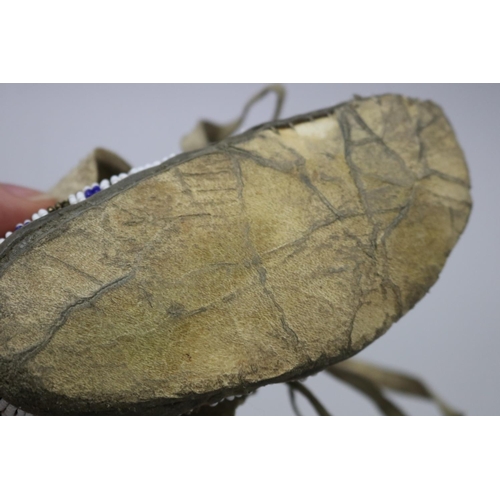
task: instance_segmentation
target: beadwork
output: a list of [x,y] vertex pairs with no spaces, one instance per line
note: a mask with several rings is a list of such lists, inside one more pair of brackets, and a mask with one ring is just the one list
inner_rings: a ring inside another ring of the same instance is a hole
[[90,186],[86,186],[80,191],[74,194],[69,195],[68,199],[57,203],[53,206],[46,208],[42,208],[37,212],[32,215],[31,219],[27,219],[22,223],[18,223],[15,227],[13,231],[8,231],[3,238],[0,238],[0,244],[2,243],[17,230],[38,219],[52,212],[69,205],[74,205],[81,202],[99,192],[106,189],[129,176],[147,169],[155,167],[166,161],[176,155],[172,153],[169,157],[165,157],[161,160],[139,167],[134,167],[127,173],[122,173],[118,175],[114,175],[109,179],[104,179],[99,183],[95,183]]

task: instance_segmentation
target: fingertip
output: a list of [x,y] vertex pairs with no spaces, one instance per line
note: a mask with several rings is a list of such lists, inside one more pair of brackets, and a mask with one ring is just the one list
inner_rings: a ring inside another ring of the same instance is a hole
[[0,238],[8,231],[13,231],[17,223],[21,223],[27,219],[31,219],[32,215],[40,209],[48,207],[55,204],[56,200],[42,192],[19,186],[8,184],[0,184]]

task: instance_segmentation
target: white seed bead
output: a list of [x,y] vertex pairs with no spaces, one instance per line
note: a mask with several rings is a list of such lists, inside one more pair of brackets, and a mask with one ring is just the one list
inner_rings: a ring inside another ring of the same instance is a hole
[[31,222],[31,219],[26,219],[24,222],[24,224],[27,224]]
[[80,191],[76,193],[76,198],[78,202],[81,202],[85,200],[85,196],[83,192],[81,191]]
[[5,416],[14,416],[15,413],[17,409],[14,405],[9,404],[2,414]]
[[70,194],[72,195],[69,195],[68,200],[71,206],[72,205],[73,205],[77,203],[78,201],[75,195],[74,194]]
[[38,211],[38,215],[41,217],[42,217],[48,214],[48,211],[45,209],[41,209]]
[[105,179],[101,181],[100,186],[101,189],[106,189],[110,187],[110,181],[107,179]]
[[0,244],[4,242],[5,240],[5,238],[0,238]]
[[9,231],[10,232],[8,232],[5,234],[5,238],[7,238],[13,234],[13,233]]
[[110,179],[110,181],[112,185],[116,184],[119,180],[118,176],[117,175],[113,175]]
[[40,218],[41,217],[37,214],[39,213],[33,213],[31,217],[33,221],[34,221]]
[[118,177],[120,179],[118,180],[122,180],[125,179],[128,175],[125,173],[120,173]]

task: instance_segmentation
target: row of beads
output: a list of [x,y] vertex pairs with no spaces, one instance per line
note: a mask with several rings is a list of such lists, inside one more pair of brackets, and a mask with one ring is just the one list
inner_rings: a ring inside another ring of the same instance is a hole
[[14,405],[10,404],[5,400],[4,399],[0,399],[0,415],[5,416],[32,416],[32,414],[28,413],[21,409],[14,406]]
[[[20,408],[18,408],[13,405],[9,403],[4,399],[0,397],[0,416],[34,416],[30,413],[26,412]],[[214,407],[223,402],[227,400],[232,402],[236,398],[240,398],[245,395],[241,394],[240,395],[232,396],[227,397],[219,401],[210,404],[211,407]]]
[[[145,166],[132,168],[128,173],[122,173],[118,175],[114,175],[109,179],[104,179],[99,183],[95,183],[91,186],[85,186],[84,189],[74,194],[69,195],[68,200],[58,203],[53,207],[46,209],[42,208],[38,212],[33,214],[31,219],[27,219],[22,223],[17,224],[14,230],[15,231],[28,224],[44,216],[53,211],[68,205],[73,205],[83,201],[98,192],[106,189],[129,176],[142,171],[159,165],[175,155],[174,153],[168,157],[166,157],[159,161],[145,165]],[[7,238],[14,233],[10,231],[6,233],[4,238],[0,238],[0,245]]]

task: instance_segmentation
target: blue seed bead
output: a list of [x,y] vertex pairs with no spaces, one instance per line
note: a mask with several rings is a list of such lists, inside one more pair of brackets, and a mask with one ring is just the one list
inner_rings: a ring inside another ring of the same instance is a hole
[[93,190],[92,189],[89,189],[85,190],[84,194],[86,198],[88,198],[94,194]]
[[94,186],[93,190],[92,188],[93,194],[94,194],[100,191],[101,190],[99,186]]
[[15,230],[17,230],[21,228],[22,226],[23,228],[23,224],[17,224],[15,228]]

